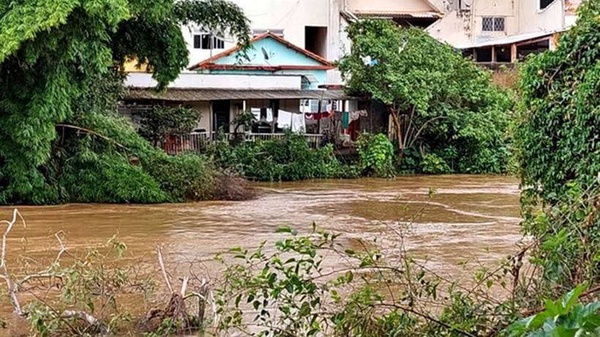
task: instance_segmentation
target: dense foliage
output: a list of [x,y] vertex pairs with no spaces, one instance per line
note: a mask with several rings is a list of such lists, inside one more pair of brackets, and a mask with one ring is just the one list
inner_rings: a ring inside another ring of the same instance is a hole
[[407,156],[404,165],[408,169],[420,168],[418,162],[427,154],[435,154],[440,161],[452,171],[473,173],[492,172],[496,173],[505,171],[508,156],[506,131],[512,103],[510,97],[500,88],[492,84],[491,75],[471,61],[464,58],[450,47],[435,40],[422,30],[415,28],[400,28],[388,20],[362,20],[351,25],[348,32],[352,42],[351,53],[340,61],[340,69],[348,82],[349,90],[354,94],[366,95],[385,104],[392,118],[395,131],[394,137],[401,157]]
[[514,337],[521,336],[553,336],[560,337],[583,336],[598,336],[600,333],[600,316],[598,312],[600,309],[600,302],[592,302],[585,305],[578,301],[586,289],[586,284],[581,284],[566,294],[560,299],[554,301],[550,300],[546,301],[544,310],[534,315],[514,323],[509,327],[510,335]]
[[[600,189],[598,175],[600,171],[600,148],[598,143],[600,76],[600,1],[586,1],[580,7],[578,24],[562,35],[557,49],[529,58],[522,70],[520,82],[521,101],[515,133],[515,146],[519,163],[522,189],[523,230],[533,241],[529,252],[531,265],[534,270],[530,290],[533,294],[532,306],[542,306],[540,298],[557,298],[575,285],[585,283],[589,285],[584,303],[598,299],[600,248],[600,220],[599,211]],[[598,304],[574,306],[568,299],[570,305],[547,303],[545,313],[534,317],[530,323],[533,336],[570,336],[597,335]]]
[[140,127],[139,131],[142,136],[148,140],[155,146],[163,142],[171,135],[182,135],[190,133],[198,123],[201,114],[198,110],[181,106],[172,107],[166,106],[155,106],[151,109],[140,116]]
[[332,146],[328,145],[314,150],[302,135],[287,133],[283,140],[274,140],[247,142],[231,147],[227,141],[218,141],[209,148],[209,153],[215,160],[216,164],[223,168],[230,169],[249,179],[261,181],[291,181],[311,179],[343,177],[347,175],[352,175],[352,168],[344,167],[335,157]]
[[584,190],[595,184],[600,170],[600,142],[598,138],[598,127],[600,123],[600,41],[600,3],[596,1],[588,1],[580,13],[578,24],[561,37],[558,49],[530,58],[523,70],[520,84],[522,106],[516,133],[522,170],[522,182],[532,196],[538,196],[547,202],[553,203],[565,195],[568,182],[578,182]]
[[[59,186],[51,171],[66,158],[51,158],[57,151],[52,147],[59,133],[68,128],[57,124],[68,124],[71,131],[84,127],[90,131],[76,133],[67,143],[71,146],[84,145],[72,141],[83,134],[108,136],[106,130],[98,131],[94,121],[107,121],[104,113],[86,106],[91,100],[111,100],[111,95],[96,97],[89,92],[98,80],[109,73],[110,68],[134,57],[148,65],[161,86],[176,78],[182,68],[188,65],[187,48],[182,37],[181,24],[191,22],[211,30],[232,32],[243,44],[248,41],[248,23],[239,6],[220,0],[193,1],[99,0],[90,1],[64,0],[60,1],[42,1],[0,2],[0,203],[50,203],[66,200],[61,198],[80,193],[75,186]],[[78,153],[71,148],[65,150],[78,158],[69,161],[74,173],[81,169],[91,175],[85,182],[90,186],[106,179],[114,179],[107,183],[107,188],[125,187],[123,183],[130,173],[136,177],[130,188],[144,185],[155,186],[142,176],[139,169],[127,164],[119,156],[96,153],[94,148],[108,146],[104,139],[101,144],[87,146],[88,151]],[[133,196],[139,200],[158,201],[162,196],[155,191]],[[95,142],[98,137],[81,137],[81,142]],[[77,181],[64,179],[65,185]],[[101,199],[125,200],[130,198],[110,198]],[[85,195],[80,195],[77,200],[83,200]],[[72,190],[67,195],[63,190]]]
[[394,152],[393,145],[385,134],[363,134],[359,137],[357,150],[360,158],[360,163],[359,165],[365,175],[371,175],[379,177],[391,177],[395,175],[394,158]]

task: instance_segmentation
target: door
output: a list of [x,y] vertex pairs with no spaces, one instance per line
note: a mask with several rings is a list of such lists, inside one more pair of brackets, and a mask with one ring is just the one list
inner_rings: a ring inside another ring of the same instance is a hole
[[218,132],[221,127],[226,134],[230,132],[230,100],[221,100],[219,101],[212,101],[213,121],[213,131]]

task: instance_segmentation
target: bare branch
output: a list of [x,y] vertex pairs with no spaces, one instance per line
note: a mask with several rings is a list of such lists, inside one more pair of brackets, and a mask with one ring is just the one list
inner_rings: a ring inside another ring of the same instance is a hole
[[6,245],[7,237],[10,232],[18,219],[22,219],[21,220],[26,229],[26,223],[24,219],[18,210],[19,209],[14,209],[13,213],[13,217],[11,221],[2,220],[0,223],[8,224],[3,234],[2,241],[2,245],[0,267],[0,277],[6,281],[11,301],[15,309],[15,313],[20,316],[23,314],[17,294],[17,285],[12,279],[9,274],[7,269],[6,256]]
[[158,259],[161,269],[161,270],[167,286],[171,294],[172,292],[173,294],[173,289],[170,282],[168,275],[165,268],[163,259],[161,249],[160,247],[157,247],[157,251]]

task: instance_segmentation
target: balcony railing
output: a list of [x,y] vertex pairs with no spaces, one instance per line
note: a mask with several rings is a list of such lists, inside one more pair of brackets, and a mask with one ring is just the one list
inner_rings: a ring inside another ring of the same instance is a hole
[[[212,141],[216,139],[216,134],[214,133],[202,132],[204,133],[195,133],[179,136],[172,136],[160,146],[169,154],[175,154],[185,152],[202,152]],[[244,137],[243,141],[248,142],[271,140],[285,140],[285,133],[247,133],[245,134],[239,134],[238,137]],[[306,139],[311,148],[318,148],[321,144],[322,138],[322,134],[302,134]],[[236,134],[226,134],[229,139],[233,140]]]

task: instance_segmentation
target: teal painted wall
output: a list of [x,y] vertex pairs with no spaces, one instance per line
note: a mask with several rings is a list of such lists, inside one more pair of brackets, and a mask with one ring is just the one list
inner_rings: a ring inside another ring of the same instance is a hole
[[[272,66],[283,65],[303,65],[310,66],[322,64],[315,60],[306,56],[271,38],[267,37],[252,44],[252,48],[247,51],[250,61],[244,60],[243,65],[268,65]],[[215,63],[218,64],[236,64],[238,52],[236,52],[229,56],[218,59]],[[266,60],[261,49],[264,48],[270,58]]]
[[[321,63],[271,38],[267,37],[252,44],[252,48],[248,51],[248,55],[251,61],[245,60],[240,65],[269,66],[291,65],[310,66],[315,66],[322,65]],[[308,75],[318,81],[314,82],[302,87],[305,89],[317,89],[318,85],[326,83],[327,74],[325,70],[288,70],[275,72],[256,70],[211,70],[210,73],[215,74],[259,75],[271,75],[275,74],[288,75]],[[238,52],[231,55],[216,60],[214,64],[229,65],[238,64]],[[263,47],[269,56],[268,61],[263,54],[262,49]]]

